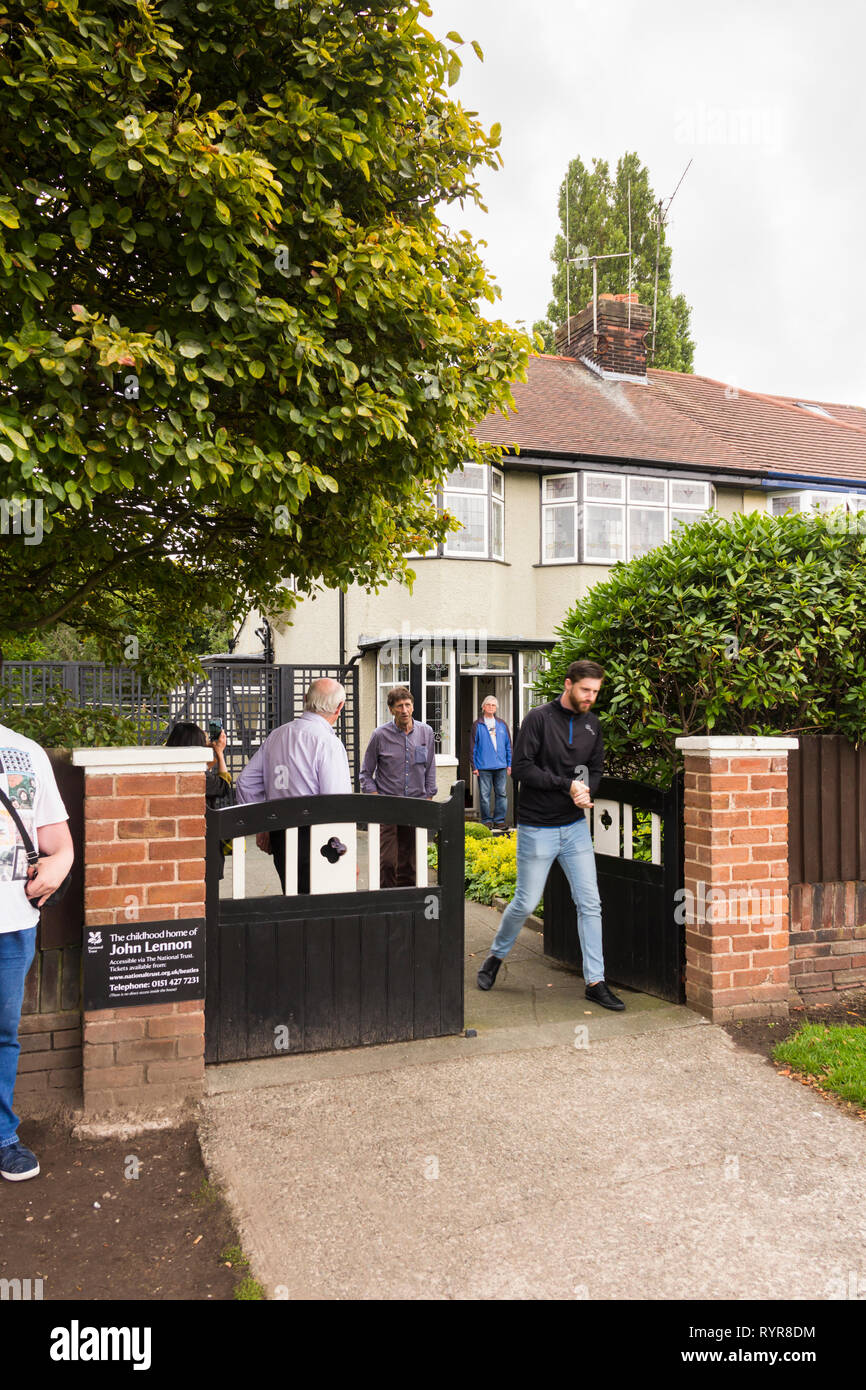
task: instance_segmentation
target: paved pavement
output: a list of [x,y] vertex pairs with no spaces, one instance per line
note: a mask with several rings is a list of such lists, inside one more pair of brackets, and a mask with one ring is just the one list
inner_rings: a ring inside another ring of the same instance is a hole
[[586,1002],[580,978],[543,960],[539,936],[524,930],[492,992],[475,990],[473,977],[495,931],[499,914],[467,903],[467,1023],[478,1035],[210,1068],[200,1124],[205,1158],[233,1208],[253,1271],[273,1297],[328,1299],[825,1299],[866,1279],[866,1194],[863,1183],[866,1126],[734,1045],[724,1032],[682,1009],[623,990],[628,1011],[617,1016]]

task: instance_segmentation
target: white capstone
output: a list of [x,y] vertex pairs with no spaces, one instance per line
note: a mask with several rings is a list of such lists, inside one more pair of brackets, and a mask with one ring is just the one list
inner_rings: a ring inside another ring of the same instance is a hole
[[204,770],[213,759],[213,750],[207,747],[130,746],[126,747],[102,747],[73,749],[71,761],[74,765],[84,767],[87,773],[102,775],[117,775],[143,773],[190,773]]
[[799,748],[799,739],[790,737],[754,736],[693,736],[676,738],[675,747],[685,752],[710,756],[714,754],[727,755],[739,752],[753,753],[777,754]]

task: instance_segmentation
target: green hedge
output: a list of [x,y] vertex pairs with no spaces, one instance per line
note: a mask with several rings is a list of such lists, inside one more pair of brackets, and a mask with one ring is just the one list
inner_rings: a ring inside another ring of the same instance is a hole
[[[488,828],[470,822],[466,827],[465,848],[465,896],[472,900],[490,905],[495,897],[512,898],[515,892],[517,875],[516,854],[516,833],[493,835]],[[437,851],[435,843],[428,846],[428,861],[434,868],[437,864]],[[534,911],[541,916],[542,907],[541,902]]]
[[676,532],[674,539],[645,556],[614,567],[607,581],[594,586],[569,612],[557,633],[559,640],[539,687],[549,699],[560,693],[569,662],[586,657],[600,663],[607,673],[596,708],[604,731],[608,775],[634,776],[666,787],[677,765],[675,738],[695,734],[842,734],[856,745],[866,734],[866,516],[836,511],[825,516],[748,514],[725,521],[713,513]]
[[136,724],[132,719],[100,707],[80,707],[70,693],[60,690],[51,693],[42,704],[20,707],[15,690],[0,686],[0,722],[25,737],[31,738],[45,748],[65,748],[95,746],[122,746],[135,745],[139,742]]

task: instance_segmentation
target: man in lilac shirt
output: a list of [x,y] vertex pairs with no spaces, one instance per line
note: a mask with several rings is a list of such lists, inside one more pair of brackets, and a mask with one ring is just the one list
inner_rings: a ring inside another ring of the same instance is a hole
[[[275,798],[336,794],[351,794],[353,790],[347,753],[334,728],[345,703],[346,693],[341,683],[329,678],[321,678],[312,682],[305,694],[304,712],[292,721],[280,726],[271,733],[241,773],[235,787],[236,803],[243,804],[267,801]],[[271,853],[285,893],[285,830],[257,836],[259,847]],[[299,857],[299,888],[301,892],[302,867]]]
[[[389,691],[387,701],[393,720],[378,727],[371,736],[361,769],[361,790],[365,793],[433,800],[437,789],[435,767],[435,737],[432,727],[413,719],[413,700],[409,688],[398,686]],[[415,827],[384,825],[380,829],[380,887],[415,886]]]

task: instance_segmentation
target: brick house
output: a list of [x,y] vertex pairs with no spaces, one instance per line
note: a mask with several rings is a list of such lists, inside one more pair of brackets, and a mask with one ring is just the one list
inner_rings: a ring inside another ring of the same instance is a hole
[[[644,553],[712,507],[724,517],[756,510],[866,508],[866,408],[760,394],[701,377],[647,367],[646,342],[652,313],[633,296],[602,296],[558,330],[557,355],[532,357],[526,382],[514,387],[516,412],[483,420],[477,436],[505,448],[501,468],[467,467],[451,474],[440,494],[441,502],[463,525],[445,544],[413,561],[417,576],[413,594],[393,583],[376,595],[353,586],[344,594],[328,588],[299,604],[290,623],[273,618],[273,656],[276,663],[345,663],[354,658],[359,668],[360,740],[362,750],[374,727],[386,719],[385,692],[397,680],[411,685],[417,715],[436,730],[440,795],[460,775],[468,780],[468,732],[486,693],[496,694],[501,715],[514,727],[534,701],[531,686],[567,609],[617,563]],[[234,655],[261,656],[261,614],[250,613],[240,632]]]

